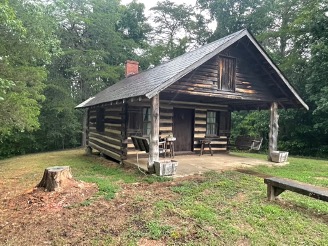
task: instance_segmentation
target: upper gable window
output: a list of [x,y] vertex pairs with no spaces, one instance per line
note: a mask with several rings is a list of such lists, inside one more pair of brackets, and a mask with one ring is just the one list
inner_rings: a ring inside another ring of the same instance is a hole
[[230,91],[234,92],[235,90],[235,83],[236,63],[236,59],[231,57],[221,56],[219,56],[218,67],[218,89],[224,91]]

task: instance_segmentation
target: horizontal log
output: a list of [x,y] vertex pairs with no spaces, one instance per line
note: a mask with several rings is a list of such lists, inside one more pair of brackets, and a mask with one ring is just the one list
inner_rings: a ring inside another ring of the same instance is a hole
[[95,127],[89,127],[89,132],[92,133],[96,133],[106,136],[111,137],[113,138],[121,141],[123,138],[122,133],[121,135],[121,131],[120,133],[104,132],[98,132]]
[[168,111],[172,111],[173,110],[173,106],[172,105],[168,105],[161,103],[160,106],[160,110],[162,111],[167,110]]
[[105,116],[105,119],[120,120],[122,120],[122,116]]
[[115,130],[120,132],[120,134],[123,130],[122,126],[121,125],[119,126],[113,126],[113,124],[105,123],[105,129]]
[[173,120],[172,122],[172,119],[162,119],[161,117],[160,122],[160,124],[172,124]]
[[195,133],[194,136],[195,140],[197,138],[202,139],[206,138],[205,137],[206,132],[202,133]]
[[117,135],[122,135],[122,132],[120,130],[116,130],[108,128],[105,128],[105,132],[110,133],[119,134]]
[[161,102],[169,102],[175,107],[182,107],[186,108],[189,104],[190,106],[191,104],[192,108],[197,108],[197,110],[201,110],[205,111],[209,108],[215,108],[218,110],[220,110],[222,107],[222,110],[226,110],[228,109],[228,105],[220,104],[202,103],[186,101],[173,101],[161,100]]
[[123,107],[121,105],[116,107],[111,106],[107,106],[105,109],[106,114],[108,112],[122,112],[123,111]]
[[122,141],[121,139],[117,139],[107,136],[97,133],[91,132],[90,131],[89,136],[92,137],[97,138],[102,140],[105,141],[106,141],[113,144],[120,145]]
[[271,97],[268,98],[266,95],[254,95],[235,93],[223,91],[218,91],[214,93],[207,91],[209,92],[204,91],[200,92],[187,91],[183,90],[175,90],[174,93],[179,93],[188,95],[199,96],[207,96],[216,97],[222,99],[222,98],[229,99],[248,100],[267,101],[271,101],[274,99]]
[[236,88],[236,92],[241,93],[254,94],[258,93],[258,91],[249,89],[246,89]]
[[[121,131],[114,130],[106,128],[105,129],[106,134],[107,133],[111,133],[116,134],[121,136],[121,134],[122,136]],[[89,127],[89,131],[90,130],[94,132],[98,132],[96,129],[96,127]]]
[[170,123],[162,123],[162,121],[159,125],[161,126],[159,127],[172,127],[173,123],[172,122]]
[[195,108],[195,113],[206,113],[208,108],[207,108],[205,104],[203,108],[201,108],[197,106],[196,110]]
[[126,153],[127,149],[122,150],[118,150],[105,145],[97,141],[93,140],[94,141],[90,141],[89,144],[94,144],[103,148],[104,149],[105,149],[113,153],[115,153],[120,156],[124,156]]
[[89,140],[91,142],[95,142],[93,143],[97,142],[107,147],[109,147],[113,149],[120,150],[122,150],[121,144],[118,145],[112,144],[108,142],[102,140],[98,138],[92,137],[90,135]]
[[161,132],[166,131],[171,131],[172,133],[172,126],[170,127],[160,127],[160,130]]
[[195,117],[199,119],[204,118],[206,119],[207,115],[206,113],[195,113]]
[[199,87],[206,87],[211,88],[217,84],[217,78],[203,77],[199,77],[190,79],[183,80],[179,80],[179,81],[174,84],[176,85],[181,86]]
[[194,132],[206,132],[206,127],[196,127],[195,129],[194,127]]
[[160,117],[172,117],[173,116],[173,112],[168,113],[160,112]]
[[173,108],[170,109],[166,108],[161,108],[160,111],[160,113],[171,113],[172,115],[173,111]]
[[128,105],[129,109],[131,107],[150,107],[150,101],[146,102],[147,101],[135,101],[137,102],[129,103]]
[[118,161],[121,161],[123,158],[124,157],[120,155],[108,150],[93,143],[89,143],[89,146],[105,154]]
[[202,124],[200,125],[206,124],[206,119],[202,118],[201,119],[195,120],[194,123],[197,124]]

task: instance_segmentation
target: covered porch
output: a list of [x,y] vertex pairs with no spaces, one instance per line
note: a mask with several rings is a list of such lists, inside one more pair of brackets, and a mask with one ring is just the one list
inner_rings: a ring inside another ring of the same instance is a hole
[[[182,177],[191,175],[200,174],[211,171],[218,171],[235,170],[241,168],[245,168],[260,165],[275,166],[279,165],[283,165],[284,163],[280,164],[271,162],[264,160],[254,158],[246,157],[242,157],[232,153],[225,153],[213,155],[202,155],[202,156],[192,153],[186,155],[178,155],[174,157],[174,160],[178,161],[178,166],[176,175],[173,177]],[[122,162],[124,165],[137,168],[139,167],[142,171],[148,171],[147,162],[148,164],[148,157],[139,157],[138,164],[136,156],[131,156]],[[165,159],[161,156],[160,160],[170,160],[169,156]]]

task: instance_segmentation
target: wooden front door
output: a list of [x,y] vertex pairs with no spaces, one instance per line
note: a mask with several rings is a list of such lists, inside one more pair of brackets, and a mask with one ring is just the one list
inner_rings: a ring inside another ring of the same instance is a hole
[[176,137],[175,147],[175,151],[193,151],[193,142],[194,120],[194,110],[190,109],[174,108],[173,113],[173,133],[174,137]]

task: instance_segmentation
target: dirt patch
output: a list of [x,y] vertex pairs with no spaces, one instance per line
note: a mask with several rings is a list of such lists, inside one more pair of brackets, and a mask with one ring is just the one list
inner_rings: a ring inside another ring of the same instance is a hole
[[246,169],[236,169],[236,171],[242,173],[251,175],[261,178],[269,178],[273,176],[271,175],[269,175],[257,172],[252,170]]
[[145,238],[141,238],[138,242],[138,246],[165,246],[166,244],[162,242],[154,240],[147,239]]
[[[27,191],[20,195],[2,200],[2,207],[5,209],[0,209],[0,244],[19,245],[17,244],[25,245],[29,244],[38,245],[126,245],[131,235],[139,239],[135,242],[139,245],[165,245],[165,240],[154,240],[147,238],[149,233],[148,226],[149,221],[154,220],[154,207],[158,201],[174,201],[180,196],[171,190],[172,186],[179,185],[181,181],[193,180],[200,183],[203,178],[198,176],[194,176],[189,178],[182,178],[177,180],[159,183],[144,183],[120,184],[120,190],[116,194],[115,198],[108,201],[96,196],[88,202],[81,203],[94,195],[97,190],[95,185],[82,182],[78,182],[62,192],[45,192],[40,189],[35,189]],[[175,215],[167,217],[168,220],[173,219]]]
[[55,192],[48,192],[41,188],[35,188],[24,193],[11,199],[2,201],[7,209],[19,211],[20,210],[35,210],[56,211],[60,210],[65,207],[73,206],[75,204],[80,203],[94,195],[98,190],[97,186],[95,184],[82,182],[83,181],[70,181],[63,190]]

